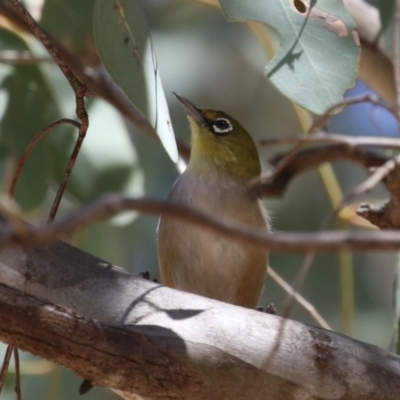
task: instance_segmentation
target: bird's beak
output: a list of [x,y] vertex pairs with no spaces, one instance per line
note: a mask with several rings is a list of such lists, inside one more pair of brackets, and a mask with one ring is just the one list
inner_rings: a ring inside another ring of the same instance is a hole
[[193,118],[199,125],[203,125],[207,122],[204,116],[202,111],[193,104],[192,102],[175,92],[173,92],[174,94],[177,98],[183,105],[187,114]]

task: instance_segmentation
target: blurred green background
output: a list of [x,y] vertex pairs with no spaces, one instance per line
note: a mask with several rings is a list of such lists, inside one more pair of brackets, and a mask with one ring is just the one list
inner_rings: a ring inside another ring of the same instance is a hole
[[[189,143],[189,130],[184,111],[171,92],[176,91],[200,106],[224,110],[238,119],[256,139],[288,136],[300,133],[301,129],[290,101],[282,96],[265,78],[263,70],[268,59],[260,42],[244,24],[227,22],[219,10],[200,3],[175,0],[147,0],[144,4],[176,136],[183,142]],[[118,191],[131,196],[144,196],[165,199],[178,173],[161,145],[129,123],[109,103],[94,97],[87,102],[90,121],[90,126],[60,210],[59,216],[108,191]],[[53,63],[4,62],[0,64],[0,168],[3,193],[7,189],[17,161],[32,137],[50,122],[59,117],[74,117],[74,97],[63,77]],[[158,277],[156,242],[157,218],[127,213],[106,222],[94,223],[70,238],[72,243],[95,255],[135,273],[149,271],[152,277]],[[396,256],[392,253],[362,253],[353,256],[355,297],[355,310],[351,334],[354,338],[388,348],[393,335],[392,289]],[[34,221],[46,218],[76,136],[72,128],[64,127],[51,132],[35,149],[24,170],[17,188],[16,200],[26,219]],[[26,3],[48,32],[72,51],[94,73],[99,67],[94,48],[91,25],[94,0],[31,0]],[[275,231],[317,231],[332,207],[320,175],[316,169],[295,177],[282,198],[265,200]],[[335,331],[342,331],[341,317],[339,264],[338,255],[324,254],[316,257],[301,292],[318,310]],[[76,399],[81,378],[61,368],[52,369],[50,364],[22,353],[22,391],[24,399]],[[369,106],[347,110],[331,119],[331,129],[337,133],[387,135],[397,135],[397,128],[386,114],[378,114]],[[0,55],[12,51],[27,52],[37,57],[47,57],[46,53],[27,33],[18,35],[8,29],[6,21],[0,21]],[[273,253],[269,264],[290,283],[294,280],[305,256]],[[334,170],[344,194],[367,177],[367,172],[353,164],[342,162],[334,164]],[[267,305],[273,301],[280,315],[286,294],[269,278],[260,304]],[[269,170],[268,158],[287,147],[259,148],[265,172]],[[95,388],[86,395],[86,399],[110,399],[118,397],[107,390]],[[316,324],[307,312],[297,304],[290,315],[293,319]],[[14,398],[12,369],[7,379],[2,399]],[[380,185],[367,198],[383,200],[389,196]],[[360,82],[352,94],[360,93],[366,90]],[[5,347],[0,344],[0,355]]]

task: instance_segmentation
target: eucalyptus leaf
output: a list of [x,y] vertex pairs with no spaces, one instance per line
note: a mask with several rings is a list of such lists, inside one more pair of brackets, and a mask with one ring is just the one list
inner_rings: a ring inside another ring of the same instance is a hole
[[395,0],[378,0],[376,3],[377,7],[379,11],[382,29],[382,31],[385,31],[391,23],[394,15]]
[[[11,155],[14,167],[24,151],[35,135],[51,122],[60,117],[47,84],[37,65],[17,65],[15,66],[6,66],[1,69],[0,76],[1,83],[0,98],[2,105],[2,117],[0,123],[1,134],[0,139],[0,145],[6,152],[1,153],[1,162]],[[15,197],[18,204],[23,210],[32,210],[41,204],[45,198],[48,188],[48,178],[51,173],[51,151],[49,147],[49,140],[46,136],[34,148],[23,169],[17,185]],[[0,29],[0,50],[17,52],[28,51],[28,47],[22,38],[7,30]],[[14,174],[15,168],[8,172]]]
[[[135,149],[130,142],[127,128],[120,115],[113,107],[103,100],[95,99],[91,104],[89,111],[90,117],[90,125],[69,183],[69,191],[82,202],[87,202],[100,195],[110,192],[120,192],[132,196],[143,196],[143,189],[141,184],[131,187],[132,180],[141,181],[140,177],[142,173],[138,164]],[[59,148],[65,137],[58,137]],[[71,152],[74,143],[70,143],[69,147]],[[56,138],[52,138],[54,143]]]
[[394,40],[394,16],[395,8],[394,10],[395,4],[395,0],[380,0],[377,4],[379,10],[382,28],[382,30],[385,46],[386,51],[390,58],[393,59],[395,41]]
[[41,20],[41,26],[51,33],[52,37],[62,42],[77,54],[86,54],[90,55],[91,50],[93,46],[93,35],[92,24],[93,12],[95,0],[46,0],[43,9]]
[[285,95],[302,107],[318,114],[325,112],[327,108],[341,101],[346,90],[354,86],[357,75],[357,68],[360,52],[359,43],[355,24],[346,10],[342,0],[312,0],[308,3],[302,0],[278,0],[274,1],[256,0],[220,0],[220,4],[227,19],[238,21],[259,21],[274,29],[278,33],[280,40],[279,48],[275,57],[266,65],[266,74],[276,87]]
[[125,92],[130,99],[147,118],[155,129],[162,143],[172,160],[176,162],[178,158],[177,149],[166,100],[162,86],[153,46],[145,15],[138,0],[96,0],[93,23],[95,43],[99,54],[106,68],[115,81]]

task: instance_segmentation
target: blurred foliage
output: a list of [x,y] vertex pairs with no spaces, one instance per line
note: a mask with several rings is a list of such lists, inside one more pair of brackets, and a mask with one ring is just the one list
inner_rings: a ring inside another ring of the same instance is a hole
[[97,0],[94,12],[93,21],[94,35],[96,47],[104,65],[114,80],[125,92],[134,105],[138,107],[147,117],[174,163],[178,161],[178,153],[168,109],[162,85],[152,42],[145,15],[140,2],[136,1],[124,2],[117,0],[113,3],[108,0]]
[[[393,60],[394,54],[394,49],[393,47],[395,44],[393,38],[394,34],[393,29],[393,18],[395,11],[395,0],[377,0],[376,4],[380,14],[380,18],[382,27],[383,38],[385,45],[386,51]],[[398,42],[396,45],[398,46],[400,45]]]
[[[184,112],[172,94],[172,90],[181,93],[200,106],[224,110],[238,118],[255,139],[291,135],[302,132],[292,104],[264,75],[264,68],[270,60],[259,40],[245,24],[227,22],[218,8],[182,0],[145,0],[143,4],[176,137],[184,142],[189,143],[188,125]],[[90,126],[60,210],[60,216],[106,192],[118,191],[131,196],[146,196],[165,198],[178,174],[173,164],[160,144],[125,120],[113,106],[98,98],[87,101]],[[3,193],[7,190],[18,159],[34,135],[55,119],[62,117],[75,118],[73,94],[59,70],[51,61],[31,62],[2,62],[0,70],[0,170]],[[134,272],[150,271],[154,278],[158,275],[156,244],[156,218],[127,213],[108,222],[95,223],[76,233],[70,241],[91,253]],[[391,296],[395,258],[393,254],[367,254],[354,255],[356,308],[353,337],[387,348],[392,337],[393,328]],[[27,219],[35,220],[46,217],[63,173],[77,133],[69,127],[60,127],[49,133],[36,147],[24,169],[17,187],[16,202]],[[315,171],[307,171],[292,182],[281,199],[266,200],[275,231],[316,231],[332,207],[319,174]],[[92,30],[94,0],[45,0],[40,23],[55,38],[64,45],[94,74],[102,68],[94,46]],[[301,292],[317,309],[336,331],[340,331],[340,285],[337,254],[322,254],[317,257]],[[24,399],[69,399],[77,397],[80,378],[62,369],[45,374],[24,374],[22,387]],[[387,135],[389,117],[358,106],[347,110],[331,119],[331,130],[339,133],[363,134],[368,124],[368,132],[377,135]],[[28,52],[35,57],[48,57],[42,46],[29,36],[3,22],[0,31],[0,52],[6,57],[7,51]],[[293,282],[305,255],[272,254],[270,264],[289,282]],[[341,188],[345,194],[367,176],[365,171],[349,163],[335,163],[334,169]],[[280,314],[286,294],[268,279],[261,304],[275,303]],[[286,147],[259,148],[265,171],[269,169],[267,158]],[[117,398],[110,392],[94,388],[85,398],[108,399]],[[297,305],[292,313],[293,318],[314,324],[308,313]],[[39,18],[41,1],[29,0],[28,6]],[[382,200],[387,196],[381,185],[370,196]],[[14,398],[9,376],[3,399]],[[23,353],[22,365],[33,360],[32,356]],[[357,86],[353,94],[368,90]],[[306,97],[315,100],[307,87]],[[336,74],[331,83],[336,90]]]

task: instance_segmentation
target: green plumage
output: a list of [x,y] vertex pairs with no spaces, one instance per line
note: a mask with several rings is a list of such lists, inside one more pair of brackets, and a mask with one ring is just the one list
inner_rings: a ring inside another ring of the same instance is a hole
[[[221,111],[199,109],[187,100],[177,95],[187,111],[191,127],[192,148],[190,161],[186,170],[176,182],[169,196],[170,201],[186,205],[220,218],[263,231],[268,231],[267,215],[257,192],[249,188],[248,181],[260,175],[261,169],[256,147],[251,137],[238,121]],[[223,301],[251,308],[255,307],[263,289],[268,261],[268,249],[258,246],[237,242],[205,229],[168,217],[160,218],[158,238],[158,252],[162,283],[168,286]]]

